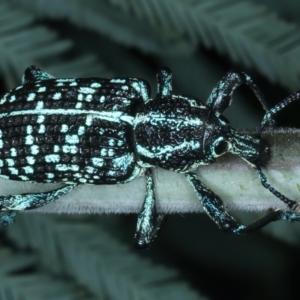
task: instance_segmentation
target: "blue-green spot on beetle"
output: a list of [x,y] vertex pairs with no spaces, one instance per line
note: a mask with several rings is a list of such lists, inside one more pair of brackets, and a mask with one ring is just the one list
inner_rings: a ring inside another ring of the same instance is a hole
[[[126,183],[142,175],[146,176],[146,193],[144,203],[138,218],[134,242],[137,248],[148,248],[158,234],[166,219],[165,215],[156,213],[154,185],[151,171],[155,166],[183,174],[194,189],[205,211],[216,224],[227,233],[249,233],[277,220],[300,221],[300,211],[298,203],[287,198],[269,185],[260,167],[267,165],[270,155],[270,147],[260,136],[261,131],[277,112],[300,97],[300,93],[296,92],[271,109],[268,108],[259,90],[248,75],[244,73],[230,71],[214,88],[205,105],[198,98],[172,94],[172,73],[167,67],[160,68],[157,74],[157,96],[150,100],[150,87],[146,80],[135,78],[70,78],[58,79],[34,66],[25,69],[22,84],[5,94],[0,101],[0,178],[37,182],[64,182],[65,186],[49,192],[33,193],[0,197],[0,222],[7,225],[13,223],[16,211],[36,208],[58,199],[80,184],[111,184]],[[198,166],[212,163],[218,157],[228,152],[236,154],[257,170],[262,185],[287,205],[288,211],[269,210],[265,216],[246,226],[240,224],[226,212],[222,200],[201,182],[195,171]],[[233,91],[242,84],[247,84],[253,91],[266,112],[257,136],[242,135],[229,124],[222,114],[231,104]]]

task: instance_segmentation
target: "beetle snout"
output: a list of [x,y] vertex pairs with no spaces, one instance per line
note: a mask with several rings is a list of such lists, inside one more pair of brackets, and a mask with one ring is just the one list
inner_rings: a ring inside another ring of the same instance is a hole
[[240,155],[242,158],[255,167],[258,163],[259,166],[266,166],[270,158],[271,153],[270,148],[267,142],[262,140],[257,140],[255,141],[253,137],[253,140],[256,142],[248,146],[248,150],[244,151]]
[[232,147],[230,150],[230,152],[239,156],[243,159],[249,163],[254,167],[257,165],[264,166],[267,164],[270,158],[270,148],[267,142],[258,137],[254,137],[249,135],[241,135],[237,133],[234,133],[232,141]]

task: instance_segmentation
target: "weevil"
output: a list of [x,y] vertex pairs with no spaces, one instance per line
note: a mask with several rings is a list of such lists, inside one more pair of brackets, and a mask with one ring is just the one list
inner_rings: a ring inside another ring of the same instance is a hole
[[[263,128],[273,117],[279,111],[299,97],[299,93],[294,93],[272,109],[268,109],[265,101],[256,85],[245,73],[231,71],[216,85],[206,103],[195,97],[172,94],[172,72],[166,67],[160,68],[157,74],[157,93],[155,98],[150,99],[150,87],[146,80],[135,78],[68,78],[58,79],[34,66],[30,66],[25,71],[21,85],[6,93],[0,100],[0,177],[8,179],[36,182],[62,182],[66,185],[53,191],[5,196],[0,196],[0,220],[4,225],[13,223],[16,211],[36,208],[58,199],[80,184],[112,184],[127,183],[142,175],[146,175],[146,193],[141,212],[139,213],[134,241],[136,248],[148,248],[156,237],[166,219],[166,215],[156,213],[155,196],[152,169],[158,167],[183,174],[194,190],[206,213],[219,227],[228,233],[248,233],[258,229],[273,221],[279,220],[300,221],[300,210],[297,202],[289,199],[269,185],[260,167],[267,165],[270,155],[270,148],[260,135]],[[257,170],[262,185],[287,205],[289,211],[269,210],[265,216],[246,226],[238,223],[226,210],[220,197],[203,184],[195,172],[196,167],[212,163],[220,156],[229,152],[239,156]],[[257,136],[244,135],[235,130],[222,114],[231,104],[233,91],[242,84],[247,84],[253,91],[266,112]]]

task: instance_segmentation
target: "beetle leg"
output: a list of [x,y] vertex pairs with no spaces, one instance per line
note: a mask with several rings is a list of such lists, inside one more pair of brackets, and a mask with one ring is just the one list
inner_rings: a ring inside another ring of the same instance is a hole
[[147,185],[146,186],[146,194],[142,209],[138,216],[136,232],[134,238],[134,244],[136,248],[145,249],[149,248],[154,240],[158,235],[167,217],[166,215],[156,213],[155,202],[155,192],[152,174],[151,169],[146,172]]
[[162,95],[163,96],[167,96],[171,94],[172,90],[172,73],[170,69],[166,67],[161,67],[158,71],[156,78],[157,80],[157,93]]
[[262,94],[258,87],[254,83],[252,79],[246,74],[242,72],[238,72],[233,70],[228,72],[212,91],[207,101],[206,105],[212,108],[216,115],[219,116],[231,105],[232,101],[232,95],[235,89],[241,85],[244,84],[248,85],[252,90],[260,102],[263,108],[267,113],[268,107]]
[[256,230],[260,229],[271,222],[277,221],[280,220],[286,220],[291,222],[294,221],[300,221],[300,213],[298,212],[290,211],[286,211],[269,209],[266,215],[258,219],[252,223],[239,230],[235,231],[235,233],[250,233]]
[[190,172],[185,174],[187,180],[193,187],[202,205],[204,210],[208,215],[218,226],[221,229],[228,233],[232,233],[241,227],[241,229],[246,226],[239,225],[237,221],[231,216],[226,212],[224,205],[221,199],[214,193],[203,184],[200,180],[196,173]]
[[15,215],[16,217],[16,212],[14,211],[0,211],[0,224],[4,225],[5,226],[10,225],[14,223]]
[[253,232],[263,227],[271,222],[279,220],[300,221],[300,209],[297,211],[286,211],[276,210],[270,209],[267,214],[251,223],[247,225],[241,225],[231,216],[225,211],[224,205],[221,199],[203,184],[195,173],[191,172],[185,174],[188,181],[193,187],[202,205],[204,210],[209,216],[218,226],[221,229],[228,233],[244,234]]
[[291,222],[294,221],[300,221],[300,214],[298,210],[298,212],[290,211],[275,210],[274,213],[276,213],[277,220],[286,220]]
[[298,202],[290,199],[285,196],[279,192],[268,183],[266,177],[262,171],[259,165],[256,165],[255,167],[258,172],[260,181],[261,181],[262,185],[272,193],[279,199],[287,205],[290,210],[296,212],[300,212],[300,206]]
[[35,193],[27,193],[18,195],[0,196],[0,223],[7,225],[12,223],[15,215],[15,211],[22,210],[27,210],[32,209],[43,206],[59,198],[67,193],[77,186],[77,184],[70,184],[52,191],[47,192]]

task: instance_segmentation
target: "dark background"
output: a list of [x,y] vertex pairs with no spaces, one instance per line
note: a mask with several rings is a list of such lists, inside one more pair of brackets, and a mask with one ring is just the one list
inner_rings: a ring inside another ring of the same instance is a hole
[[[206,1],[155,1],[45,1],[6,1],[0,0],[0,72],[2,93],[18,85],[26,67],[34,63],[56,77],[142,77],[150,82],[154,98],[156,89],[155,76],[158,66],[167,65],[173,72],[173,92],[193,95],[205,101],[218,81],[232,68],[246,72],[262,90],[271,107],[300,87],[299,71],[300,43],[298,10],[300,5],[292,1]],[[29,298],[32,292],[39,299],[58,299],[64,295],[70,299],[281,299],[290,299],[299,293],[299,251],[300,229],[299,224],[271,224],[265,231],[246,236],[230,236],[223,233],[203,214],[172,215],[159,238],[149,251],[138,251],[133,248],[132,241],[135,228],[136,216],[52,216],[29,214],[19,216],[16,224],[8,229],[1,229],[0,252],[0,299],[19,299],[19,294]],[[240,128],[258,128],[264,113],[257,100],[247,87],[240,87],[234,96],[234,103],[226,115],[233,125]],[[277,116],[277,126],[300,127],[299,103],[293,103]],[[246,223],[257,216],[249,213],[238,213],[238,219]]]

